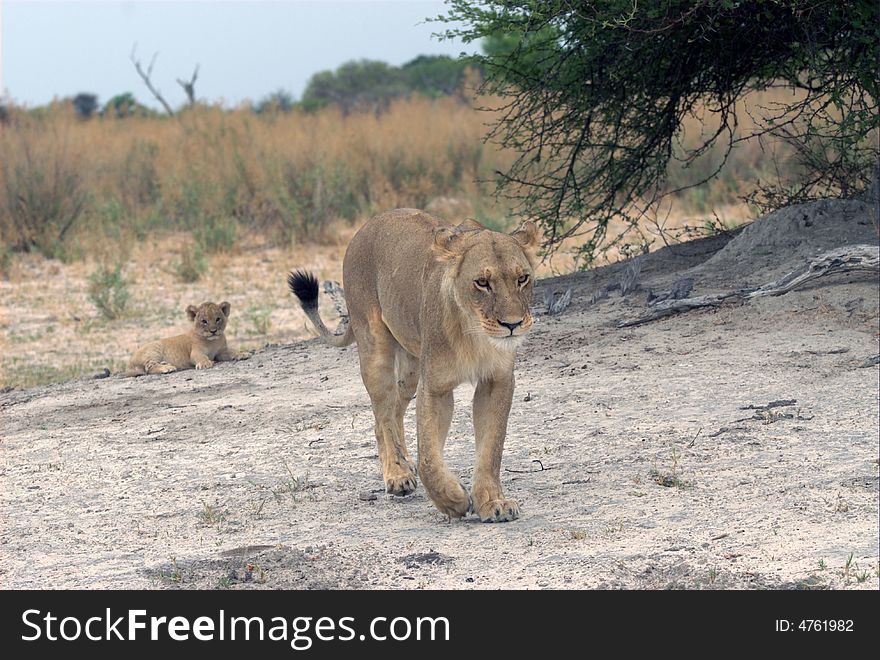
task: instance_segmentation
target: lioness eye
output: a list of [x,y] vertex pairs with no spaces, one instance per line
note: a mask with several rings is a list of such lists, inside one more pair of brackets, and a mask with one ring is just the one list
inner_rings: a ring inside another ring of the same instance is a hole
[[475,284],[480,288],[487,289],[491,289],[491,288],[487,279],[485,278],[479,278],[475,280]]
[[529,275],[527,274],[523,274],[518,280],[519,285],[525,285],[529,280]]

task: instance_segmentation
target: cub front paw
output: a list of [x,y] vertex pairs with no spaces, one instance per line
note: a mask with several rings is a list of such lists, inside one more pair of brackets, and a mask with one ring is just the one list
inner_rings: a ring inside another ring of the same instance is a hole
[[211,367],[214,363],[210,359],[201,360],[196,362],[195,369],[206,369]]
[[505,522],[512,521],[518,518],[520,514],[519,504],[514,500],[505,498],[503,499],[495,499],[489,500],[477,506],[476,511],[482,522]]

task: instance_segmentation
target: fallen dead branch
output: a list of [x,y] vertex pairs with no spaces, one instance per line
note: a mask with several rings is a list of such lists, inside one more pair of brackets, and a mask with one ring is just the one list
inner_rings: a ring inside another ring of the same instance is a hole
[[743,302],[760,297],[782,295],[808,282],[828,275],[852,272],[880,272],[880,246],[863,244],[846,246],[827,252],[809,261],[801,267],[779,279],[757,288],[731,291],[723,293],[676,300],[665,300],[652,305],[650,311],[636,319],[618,323],[617,328],[637,326],[657,319],[703,307],[717,307],[728,301],[739,301]]

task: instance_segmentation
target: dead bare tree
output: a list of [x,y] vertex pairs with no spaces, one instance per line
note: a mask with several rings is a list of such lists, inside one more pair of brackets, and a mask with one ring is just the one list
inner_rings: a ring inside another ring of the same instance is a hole
[[[152,72],[155,61],[159,53],[155,52],[145,73],[140,61],[136,57],[135,53],[136,49],[136,43],[133,47],[130,58],[137,72],[144,82],[150,92],[162,105],[168,114],[173,117],[175,114],[171,107],[158,90],[153,85],[151,79]],[[193,85],[195,80],[195,75],[193,79]]]
[[199,68],[199,64],[196,64],[194,71],[190,80],[187,82],[179,78],[177,80],[178,84],[183,88],[187,96],[190,107],[194,107],[196,102],[195,93],[195,83],[197,79]]

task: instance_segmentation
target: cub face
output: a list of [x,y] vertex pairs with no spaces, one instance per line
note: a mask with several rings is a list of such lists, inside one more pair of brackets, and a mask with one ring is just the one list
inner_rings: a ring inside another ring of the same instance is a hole
[[472,321],[468,333],[486,336],[496,347],[512,351],[520,344],[533,325],[533,317],[530,311],[535,267],[535,251],[539,238],[536,225],[529,221],[519,230],[510,235],[487,230],[474,221],[467,221],[456,227],[439,231],[435,239],[435,250],[439,246],[441,259],[447,260],[455,275],[452,284],[458,304]]
[[229,303],[224,301],[219,304],[208,302],[203,303],[197,307],[190,305],[185,309],[189,319],[193,324],[193,332],[198,336],[208,341],[212,341],[223,337],[231,307]]

